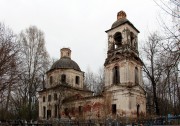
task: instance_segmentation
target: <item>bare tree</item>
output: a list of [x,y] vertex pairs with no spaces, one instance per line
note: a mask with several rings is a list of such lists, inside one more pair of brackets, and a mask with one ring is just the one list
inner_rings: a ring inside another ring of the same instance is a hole
[[159,109],[159,105],[157,95],[157,83],[159,82],[161,74],[162,74],[161,64],[159,64],[159,59],[158,55],[160,54],[159,42],[160,44],[161,38],[155,33],[154,33],[149,36],[148,40],[145,45],[146,45],[143,49],[145,55],[147,59],[148,60],[144,60],[144,65],[143,69],[146,75],[146,76],[149,80],[151,84],[153,92],[153,102],[154,100],[156,114],[158,115],[160,114]]
[[[179,90],[178,69],[179,57],[180,55],[178,55],[177,51],[172,51],[175,49],[171,48],[172,44],[173,43],[169,43],[168,44],[169,40],[163,38],[165,37],[160,37],[157,33],[153,33],[152,35],[151,33],[143,49],[143,55],[144,53],[146,58],[144,61],[144,67],[143,69],[145,73],[147,80],[149,80],[151,86],[147,87],[147,91],[149,95],[153,97],[153,106],[155,107],[155,111],[157,115],[163,114],[164,115],[170,113],[177,113],[177,109],[179,111],[177,106],[180,105],[178,101],[179,101]],[[150,92],[152,89],[152,95],[151,92]]]
[[13,67],[14,69],[16,65],[16,58],[18,57],[16,57],[18,53],[17,45],[15,36],[11,30],[5,27],[6,26],[0,23],[0,92],[4,90],[8,87],[9,81],[11,81],[10,76],[13,71]]
[[19,50],[18,45],[16,41],[16,37],[14,33],[9,28],[5,27],[5,25],[1,23],[0,24],[0,98],[0,105],[4,104],[5,108],[1,107],[1,110],[5,110],[5,114],[1,114],[2,118],[6,118],[6,116],[8,112],[9,105],[9,101],[11,96],[11,92],[14,84],[16,84],[18,80],[18,72],[17,67],[19,63],[18,60],[18,52]]
[[160,18],[158,19],[162,28],[162,29],[159,30],[164,31],[160,33],[163,34],[164,38],[164,40],[162,44],[161,45],[169,56],[170,55],[172,60],[173,57],[173,60],[174,64],[171,66],[175,67],[173,65],[177,65],[179,61],[180,55],[180,21],[180,7],[179,0],[169,0],[165,1],[161,0],[152,0],[163,10],[161,11],[166,13],[165,14],[169,16],[172,20],[171,19],[168,23],[166,18],[165,20],[160,14]]
[[103,68],[99,68],[99,70],[97,74],[92,72],[90,69],[87,70],[85,74],[85,88],[86,88],[94,92],[96,93],[94,94],[101,94],[104,88],[104,72]]
[[170,0],[166,1],[160,0],[153,0],[162,10],[171,16],[176,18],[180,18],[179,11],[180,11],[179,8],[180,7],[179,0]]
[[21,94],[23,102],[23,106],[24,105],[28,104],[28,110],[29,116],[28,114],[28,119],[32,119],[32,115],[33,107],[36,108],[38,108],[33,106],[36,105],[37,101],[37,91],[41,89],[43,85],[45,72],[46,72],[49,66],[49,56],[46,50],[45,45],[45,41],[43,32],[36,27],[34,26],[30,26],[29,28],[21,32],[19,36],[19,42],[21,46],[21,50],[20,52],[21,60],[23,64],[20,68],[22,72],[22,74],[18,77],[21,79],[20,88],[18,89],[18,93]]
[[99,68],[97,76],[97,83],[98,81],[97,90],[97,94],[101,94],[104,89],[105,84],[104,79],[105,81],[104,68],[102,67],[100,68]]
[[[179,73],[180,49],[180,5],[179,0],[169,0],[165,1],[161,0],[153,0],[162,10],[162,14],[163,12],[167,15],[166,16],[171,18],[173,20],[168,20],[166,19],[160,15],[159,21],[162,29],[159,30],[164,31],[160,33],[164,35],[162,44],[161,42],[160,44],[163,49],[163,53],[161,53],[163,58],[162,62],[161,63],[163,66],[163,70],[164,81],[163,79],[165,90],[162,92],[169,94],[164,97],[164,98],[168,100],[173,107],[174,110],[173,113],[177,113],[177,108],[176,106],[180,105],[179,90],[180,92],[179,79]],[[167,108],[170,109],[170,107]]]

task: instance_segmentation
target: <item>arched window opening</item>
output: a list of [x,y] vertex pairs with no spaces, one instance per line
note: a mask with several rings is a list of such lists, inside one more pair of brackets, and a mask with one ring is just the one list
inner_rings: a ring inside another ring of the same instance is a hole
[[54,114],[55,118],[57,118],[58,108],[58,106],[56,105],[54,105]]
[[134,44],[134,33],[132,32],[130,32],[130,41],[132,47]]
[[43,106],[43,117],[45,120],[46,116],[46,108],[47,107]]
[[78,83],[79,85],[79,79],[80,81],[79,76],[76,76],[75,80],[77,85]]
[[116,32],[118,33],[115,33],[114,37],[115,43],[115,48],[117,48],[121,46],[122,44],[122,34],[120,32]]
[[113,84],[117,84],[120,83],[120,79],[119,68],[118,66],[115,66],[113,70]]
[[50,76],[50,84],[54,83],[53,82],[53,78],[54,77]]
[[67,75],[63,74],[61,76],[61,81],[62,83],[66,83],[66,76]]
[[138,44],[136,40],[134,43],[134,47],[135,45],[136,50],[138,50]]
[[43,96],[43,102],[45,102],[45,96]]
[[138,69],[139,68],[135,67],[135,84],[139,84],[138,73]]
[[51,102],[51,95],[48,95],[48,102]]
[[58,100],[57,99],[57,95],[58,94],[54,93],[54,101]]

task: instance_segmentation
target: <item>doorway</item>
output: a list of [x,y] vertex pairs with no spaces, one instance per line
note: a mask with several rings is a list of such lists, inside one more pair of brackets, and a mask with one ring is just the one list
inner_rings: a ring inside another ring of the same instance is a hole
[[51,118],[51,110],[47,110],[47,119]]
[[112,114],[116,114],[116,104],[112,104]]
[[137,117],[139,117],[139,114],[140,106],[141,105],[137,104]]

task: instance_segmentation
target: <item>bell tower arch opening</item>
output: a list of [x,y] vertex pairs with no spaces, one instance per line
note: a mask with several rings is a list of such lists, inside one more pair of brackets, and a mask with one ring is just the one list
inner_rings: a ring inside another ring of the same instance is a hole
[[115,45],[115,49],[121,46],[122,44],[122,36],[121,32],[116,32],[114,35]]
[[134,33],[132,32],[130,32],[130,42],[132,48],[134,45]]

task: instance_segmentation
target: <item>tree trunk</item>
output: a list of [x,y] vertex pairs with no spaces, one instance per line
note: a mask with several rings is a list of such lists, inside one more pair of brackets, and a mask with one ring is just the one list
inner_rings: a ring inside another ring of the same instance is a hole
[[32,84],[30,82],[29,93],[29,98],[28,111],[28,119],[31,120],[32,118],[31,103],[32,105]]
[[172,103],[171,92],[170,77],[169,74],[170,76],[170,71],[168,67],[167,76],[168,88],[169,93],[168,91],[170,103]]
[[156,93],[156,84],[153,80],[152,84],[153,86],[153,94],[155,107],[156,115],[160,115],[159,108],[158,99]]
[[5,108],[6,113],[4,114],[5,120],[7,117],[7,115],[9,103],[10,98],[11,86],[10,85],[12,84],[9,84],[8,89],[8,94]]

